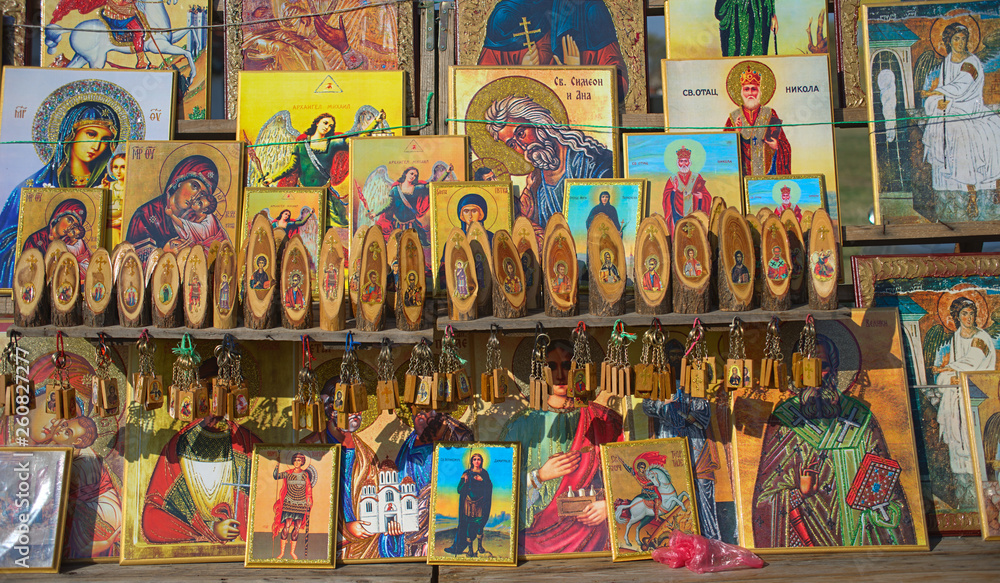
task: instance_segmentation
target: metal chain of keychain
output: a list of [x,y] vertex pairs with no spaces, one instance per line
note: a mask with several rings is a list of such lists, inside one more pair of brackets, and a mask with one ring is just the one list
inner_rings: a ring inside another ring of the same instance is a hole
[[148,411],[157,409],[163,406],[164,400],[164,388],[162,376],[156,374],[154,362],[155,346],[147,330],[143,330],[137,343],[138,363],[138,372],[133,375],[133,402],[138,404]]
[[412,350],[404,388],[404,401],[418,407],[431,407],[433,395],[437,393],[437,388],[434,386],[438,379],[433,358],[433,353],[427,340],[423,338]]
[[635,373],[635,394],[639,397],[652,400],[668,400],[673,392],[672,374],[666,361],[665,350],[665,336],[658,318],[654,318],[649,329],[642,335],[643,346],[640,363],[634,367]]
[[609,392],[613,395],[620,397],[631,396],[633,387],[632,370],[628,358],[628,346],[637,339],[636,335],[625,332],[625,326],[623,320],[617,320],[614,325],[609,339],[608,348],[605,360],[602,364],[601,377],[601,389]]
[[17,407],[18,386],[16,380],[16,356],[20,334],[15,332],[11,336],[0,357],[0,395],[3,399],[3,404],[0,408],[0,416],[5,415],[13,415]]
[[730,326],[728,341],[729,345],[729,354],[723,374],[725,387],[731,391],[743,388],[748,389],[753,389],[753,360],[746,358],[743,321],[735,316]]
[[311,338],[307,335],[302,335],[301,339],[302,355],[301,353],[302,365],[297,374],[296,385],[297,391],[293,403],[293,424],[296,430],[302,430],[314,432],[319,431],[325,419],[325,411],[319,399],[319,390],[318,381],[312,367],[312,363],[315,359],[311,350]]
[[91,399],[94,410],[100,417],[112,417],[117,415],[120,403],[117,381],[110,376],[110,368],[112,361],[111,351],[107,343],[107,335],[103,332],[98,333],[97,364],[95,373],[91,378]]
[[567,388],[567,397],[581,401],[589,401],[595,397],[594,390],[598,385],[598,369],[591,358],[589,337],[586,324],[580,321],[572,333],[572,337],[574,349],[569,376],[569,384]]
[[454,329],[449,324],[446,328],[442,343],[442,351],[440,356],[439,373],[441,380],[439,387],[438,401],[442,404],[442,398],[445,407],[451,407],[456,403],[467,399],[472,396],[473,389],[466,368],[467,361],[459,355]]
[[793,372],[793,382],[795,387],[799,389],[806,387],[821,387],[822,364],[817,355],[816,333],[815,320],[812,314],[808,314],[805,323],[798,340],[798,351],[792,354]]
[[210,408],[207,389],[201,384],[198,369],[202,361],[200,355],[195,348],[190,334],[185,334],[178,346],[171,350],[176,356],[172,369],[172,383],[170,389],[170,403],[167,410],[173,418],[185,421],[190,421],[196,418],[204,417],[210,414]]
[[764,357],[761,364],[760,381],[760,386],[763,391],[772,388],[783,390],[787,389],[787,372],[780,346],[781,339],[780,334],[780,320],[776,317],[772,317],[767,329],[765,338]]
[[714,367],[708,356],[707,340],[703,326],[700,319],[696,318],[687,337],[685,351],[681,364],[682,373],[681,387],[685,389],[689,396],[696,398],[706,398],[710,380],[709,372],[711,368],[714,372]]
[[480,389],[482,402],[498,403],[504,402],[508,393],[508,377],[507,370],[501,365],[501,352],[498,332],[502,331],[501,327],[494,323],[491,327],[491,332],[486,347],[486,370],[481,376]]
[[536,332],[534,345],[531,358],[529,381],[529,407],[540,410],[544,407],[553,385],[552,369],[547,364],[546,357],[551,340],[540,322],[536,326]]
[[63,346],[64,342],[62,331],[58,331],[56,338],[56,348],[51,357],[53,365],[53,372],[47,382],[46,391],[45,411],[59,419],[71,419],[77,416],[77,407],[75,390],[71,385],[66,372],[68,361]]
[[392,344],[390,338],[382,338],[381,347],[377,362],[377,370],[376,403],[379,411],[393,411],[400,406],[400,399],[398,383],[395,377],[393,369]]

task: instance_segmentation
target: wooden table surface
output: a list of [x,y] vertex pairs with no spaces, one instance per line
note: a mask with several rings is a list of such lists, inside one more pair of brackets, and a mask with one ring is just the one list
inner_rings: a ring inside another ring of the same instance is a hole
[[245,569],[238,563],[120,566],[116,564],[63,564],[61,575],[0,575],[0,581],[44,581],[59,580],[83,582],[178,583],[226,582],[233,583],[334,581],[368,583],[410,583],[493,582],[504,583],[569,580],[578,583],[661,581],[718,581],[854,583],[871,582],[936,583],[953,580],[968,582],[1000,582],[1000,542],[985,542],[977,538],[932,539],[931,552],[886,553],[882,552],[766,555],[764,569],[699,575],[685,569],[672,569],[652,561],[613,563],[607,558],[522,562],[517,568],[452,566],[434,567],[419,563],[405,563],[340,566],[334,570],[290,569]]

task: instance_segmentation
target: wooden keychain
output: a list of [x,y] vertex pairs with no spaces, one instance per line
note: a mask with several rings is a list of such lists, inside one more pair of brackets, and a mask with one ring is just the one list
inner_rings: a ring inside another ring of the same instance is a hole
[[467,361],[458,354],[457,343],[453,329],[450,325],[446,327],[444,336],[442,340],[442,350],[439,363],[439,371],[443,380],[442,385],[446,385],[447,402],[450,406],[457,402],[465,400],[472,396],[473,390],[466,368]]
[[707,343],[703,327],[700,319],[696,318],[687,339],[687,343],[684,355],[681,362],[682,374],[681,388],[692,398],[707,398],[709,379],[710,360],[707,354]]
[[502,332],[502,328],[494,322],[491,326],[491,333],[486,346],[486,370],[481,377],[481,397],[484,402],[500,403],[505,401],[508,393],[508,370],[501,365],[501,357],[500,344],[497,333]]
[[77,416],[77,407],[75,390],[71,385],[66,372],[67,360],[64,349],[64,339],[63,332],[59,330],[56,337],[56,349],[51,356],[54,367],[53,376],[48,379],[47,384],[45,407],[46,412],[53,415],[58,419],[71,419]]
[[179,345],[171,350],[177,357],[174,362],[168,409],[168,413],[175,419],[186,421],[190,421],[209,414],[209,401],[206,388],[202,385],[198,376],[198,368],[201,363],[201,358],[194,346],[190,334],[184,334]]
[[357,348],[359,344],[354,340],[353,332],[348,332],[345,341],[345,352],[341,365],[340,380],[335,389],[335,408],[338,413],[338,426],[347,427],[347,414],[364,412],[367,408],[367,389],[361,378],[357,357]]
[[111,377],[109,370],[112,361],[110,348],[107,343],[107,335],[102,331],[98,335],[99,340],[97,352],[97,367],[95,373],[91,378],[91,398],[94,410],[99,417],[115,417],[118,413],[120,404],[119,391],[117,381]]
[[405,377],[403,401],[418,407],[432,407],[432,393],[436,393],[437,388],[433,386],[437,378],[433,357],[428,339],[421,339],[420,343],[413,347],[407,373]]
[[398,382],[393,372],[392,341],[388,338],[383,338],[381,342],[381,348],[377,363],[377,370],[378,380],[376,388],[376,403],[379,411],[393,411],[400,406],[400,399]]
[[736,316],[731,323],[729,335],[729,354],[723,374],[725,387],[731,391],[743,388],[751,388],[753,384],[753,361],[746,358],[745,351],[743,322]]
[[[313,432],[320,431],[325,412],[318,395],[318,384],[312,366],[313,356],[311,350],[311,338],[307,335],[301,335],[302,356],[302,365],[297,376],[297,392],[293,404],[293,422],[295,430],[303,430]],[[340,400],[340,404],[344,402],[339,383],[336,398]],[[344,382],[343,372],[340,381]],[[339,408],[337,413],[344,413]],[[345,420],[338,419],[338,423]],[[340,424],[342,428],[347,424]]]
[[775,315],[768,325],[765,339],[764,354],[760,369],[759,383],[761,388],[766,390],[772,388],[783,390],[787,389],[787,372],[780,346],[780,321]]
[[216,352],[220,375],[216,378],[217,384],[213,384],[213,390],[211,407],[213,415],[222,416],[229,420],[243,419],[249,415],[250,405],[250,395],[242,373],[242,349],[231,334],[226,334],[221,345],[216,347]]
[[601,379],[601,389],[608,391],[613,395],[620,397],[632,396],[633,382],[633,372],[628,359],[628,345],[636,340],[637,336],[626,332],[624,322],[616,319],[609,341],[605,360],[602,364]]
[[569,376],[570,381],[567,390],[567,397],[573,399],[578,403],[590,401],[595,397],[595,390],[598,386],[598,367],[592,360],[590,352],[589,337],[586,324],[580,321],[572,334],[574,349]]
[[133,376],[133,403],[139,404],[147,411],[158,409],[164,405],[164,388],[162,376],[155,373],[153,357],[155,350],[155,346],[147,330],[143,330],[137,343],[138,363],[138,371]]
[[529,380],[529,407],[536,409],[543,409],[553,386],[553,377],[551,368],[547,365],[546,356],[550,341],[550,337],[544,332],[544,328],[540,322],[536,324],[535,341],[531,359],[531,366]]
[[820,387],[822,383],[822,363],[816,354],[816,334],[815,321],[812,314],[808,314],[798,342],[798,351],[792,354],[793,368],[793,383],[795,388],[814,387]]
[[[27,362],[21,354],[27,355],[27,351],[21,348],[19,344],[21,333],[8,328],[9,339],[0,356],[0,395],[3,399],[3,403],[0,407],[0,415],[26,415],[26,409],[34,409],[34,385],[27,377]],[[20,359],[26,364],[20,368],[24,371],[23,375],[19,373],[17,364]],[[23,413],[17,413],[19,408]]]
[[658,318],[654,318],[649,329],[643,334],[643,348],[640,363],[634,367],[635,373],[635,395],[644,399],[659,400],[667,400],[673,395],[673,375],[665,356],[665,336],[662,331],[662,326]]

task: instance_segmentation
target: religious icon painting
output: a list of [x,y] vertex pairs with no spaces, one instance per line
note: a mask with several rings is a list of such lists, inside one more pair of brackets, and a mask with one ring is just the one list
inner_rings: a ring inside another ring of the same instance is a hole
[[4,542],[0,547],[0,573],[58,573],[62,555],[70,485],[72,447],[0,447],[0,499],[7,510],[5,519],[0,527],[0,536]]
[[125,176],[125,140],[170,139],[173,126],[174,75],[168,72],[102,71],[98,80],[92,71],[63,69],[5,67],[3,74],[2,117],[0,121],[0,141],[5,142],[4,154],[0,159],[0,193],[4,193],[0,223],[0,288],[10,288],[16,250],[16,237],[21,190],[26,187],[68,187],[108,188],[111,192],[108,221],[101,227],[112,231],[115,224],[120,229],[123,190],[120,185]]
[[246,187],[328,187],[326,228],[337,228],[342,241],[350,240],[348,213],[349,191],[349,139],[343,136],[375,135],[379,136],[402,135],[405,118],[404,71],[240,71],[239,78],[236,139],[247,143]]
[[607,508],[613,561],[650,559],[652,550],[667,545],[671,534],[676,531],[691,534],[699,534],[697,499],[687,437],[677,437],[605,444],[600,449],[606,500],[615,502]]
[[19,215],[16,247],[18,256],[25,249],[35,248],[45,253],[51,241],[60,240],[65,243],[69,252],[74,255],[79,265],[81,277],[85,277],[92,253],[104,246],[105,234],[104,223],[106,190],[102,188],[23,188],[21,194],[21,207]]
[[700,0],[674,0],[665,8],[666,42],[666,56],[671,59],[697,59],[741,56],[819,54],[828,52],[828,45],[834,41],[827,29],[827,3],[823,0],[757,0],[750,2],[735,0],[720,0],[713,3]]
[[127,182],[123,213],[123,224],[127,225],[124,240],[132,244],[144,265],[153,251],[160,248],[177,253],[188,247],[202,244],[212,258],[223,240],[236,244],[240,232],[238,220],[243,146],[241,142],[143,142],[128,143],[128,156],[131,179]]
[[600,214],[605,214],[612,224],[616,226],[622,239],[626,257],[626,271],[619,276],[626,279],[629,289],[634,283],[634,252],[636,231],[641,215],[640,203],[644,200],[646,181],[638,179],[619,179],[601,180],[573,179],[566,181],[563,205],[565,217],[575,241],[579,242],[577,249],[577,259],[585,267],[587,263],[587,236],[592,222]]
[[[274,426],[274,417],[291,417],[292,397],[276,397],[264,387],[274,387],[295,375],[293,348],[289,343],[247,343],[242,346],[242,368],[250,399],[249,414],[239,420],[210,415],[188,421],[172,419],[166,407],[140,412],[136,423],[130,424],[126,450],[137,452],[136,457],[126,461],[121,564],[172,563],[239,560],[245,556],[250,527],[250,491],[253,448],[256,443],[292,443],[295,437],[291,428]],[[212,350],[216,343],[196,341],[195,348],[204,358],[204,364],[215,366]],[[170,352],[157,350],[153,360],[156,370],[168,370],[174,357]]]
[[1000,450],[1000,372],[971,372],[962,374],[962,398],[968,414],[971,452],[976,477],[975,488],[979,503],[982,536],[984,540],[1000,540],[1000,456],[997,455]]
[[861,14],[864,44],[875,201],[875,223],[990,221],[1000,219],[1000,116],[994,111],[1000,99],[993,89],[998,74],[991,65],[995,50],[989,39],[1000,32],[1000,1],[985,0],[972,2],[932,2],[863,6]]
[[483,67],[517,65],[607,65],[617,67],[617,98],[625,113],[645,113],[647,109],[646,84],[646,48],[644,42],[634,42],[645,35],[644,20],[635,16],[643,13],[645,6],[640,0],[557,0],[542,2],[530,0],[469,0],[457,4],[458,60],[459,65],[477,65]]
[[[916,452],[909,394],[906,385],[901,335],[896,309],[854,309],[850,318],[816,321],[816,352],[823,365],[821,387],[804,387],[799,394],[773,391],[747,399],[749,388],[737,389],[732,421],[740,430],[733,432],[739,504],[740,544],[758,553],[878,550],[882,551],[927,550],[928,538],[920,485],[920,466]],[[763,354],[765,326],[752,326],[744,337],[751,359]],[[799,336],[798,331],[783,325],[782,352],[792,352]],[[761,416],[761,408],[747,404],[753,400],[766,402],[771,413]]]
[[820,175],[788,175],[784,176],[757,176],[745,178],[745,202],[747,214],[756,214],[763,209],[768,209],[780,218],[786,208],[794,213],[803,232],[808,232],[811,226],[813,212],[820,209],[825,210],[829,213],[835,228],[835,237],[839,240],[840,236],[839,229],[838,210],[835,199],[831,205],[827,205],[824,176]]
[[618,114],[616,104],[615,68],[611,67],[459,67],[450,68],[449,105],[450,117],[456,120],[449,123],[449,133],[469,136],[473,171],[508,176],[519,192],[515,215],[528,217],[540,237],[551,215],[563,210],[565,179],[603,179],[617,177],[618,158],[617,137]]
[[[118,560],[122,543],[121,529],[124,494],[124,445],[128,411],[126,407],[120,407],[116,415],[104,417],[97,410],[93,379],[97,369],[98,357],[96,347],[85,339],[65,338],[66,372],[70,387],[75,391],[75,414],[69,419],[59,419],[55,413],[47,411],[43,403],[55,377],[53,359],[56,346],[55,338],[20,338],[18,347],[28,352],[22,355],[28,362],[28,373],[24,376],[33,388],[31,396],[35,403],[24,417],[7,416],[0,418],[0,445],[39,448],[72,448],[71,462],[72,468],[68,475],[69,495],[67,503],[65,533],[59,552],[65,561]],[[112,349],[108,375],[121,387],[126,387],[125,364],[118,351]],[[32,558],[35,554],[35,530],[32,526]],[[27,422],[27,436],[19,419]]]
[[246,567],[265,567],[332,568],[336,565],[337,519],[339,512],[340,462],[340,446],[325,444],[256,444],[254,448],[250,482],[250,518],[245,560]]
[[172,2],[157,2],[142,0],[116,3],[70,2],[63,0],[43,0],[41,4],[44,41],[41,53],[41,65],[48,67],[71,68],[144,70],[154,68],[176,71],[180,90],[176,109],[179,120],[207,119],[211,100],[210,12],[215,8],[208,0],[176,0]]
[[364,0],[339,0],[326,6],[327,13],[319,15],[306,15],[314,10],[306,4],[291,2],[274,3],[269,0],[226,0],[226,21],[231,24],[226,29],[226,94],[227,118],[236,117],[239,71],[366,71],[408,71],[411,85],[414,71],[413,12],[395,3],[370,3]]
[[[485,230],[489,244],[492,245],[493,233],[498,230],[511,230],[514,218],[512,204],[513,194],[511,182],[433,182],[430,186],[431,251],[435,260],[429,265],[438,266],[443,262],[446,239],[453,228],[460,228],[464,234],[474,223],[479,222]],[[435,289],[440,290],[445,289],[444,276],[437,267],[433,267],[434,275]],[[485,264],[476,263],[477,281],[482,282],[489,266]]]
[[738,141],[734,134],[718,132],[698,134],[669,133],[661,134],[624,134],[625,169],[624,174],[628,179],[645,179],[648,198],[643,199],[640,206],[643,218],[654,213],[661,213],[666,221],[668,235],[673,233],[676,222],[694,211],[711,212],[713,198],[721,198],[728,207],[742,208],[742,195]]
[[[387,240],[395,229],[415,228],[423,245],[427,275],[430,278],[432,263],[431,246],[430,183],[445,181],[463,181],[473,179],[467,172],[468,138],[464,136],[400,136],[396,137],[363,137],[350,140],[350,169],[351,183],[349,209],[352,231],[363,230],[374,224],[378,226]],[[491,178],[481,171],[474,179],[485,181]]]
[[667,127],[684,127],[690,130],[734,132],[740,140],[737,147],[742,177],[796,174],[824,174],[829,206],[839,208],[831,92],[828,55],[824,55],[772,56],[661,61],[664,83],[664,108]]
[[266,213],[274,230],[283,229],[289,239],[296,235],[300,236],[309,256],[308,260],[315,288],[315,274],[319,251],[325,229],[326,211],[326,190],[321,188],[247,188],[243,190],[241,237],[247,236],[254,217],[261,211]]
[[1000,371],[996,349],[1000,333],[1000,322],[993,316],[1000,313],[1000,258],[994,254],[953,254],[949,255],[859,256],[851,259],[857,304],[862,307],[885,307],[899,310],[905,342],[905,364],[917,428],[917,447],[925,477],[923,481],[929,527],[934,533],[971,535],[980,529],[976,496],[973,488],[974,470],[966,428],[970,423],[962,406],[959,386],[961,372]]
[[431,564],[452,564],[517,566],[517,555],[520,443],[438,443],[434,450],[434,462],[431,483],[430,517],[427,562]]

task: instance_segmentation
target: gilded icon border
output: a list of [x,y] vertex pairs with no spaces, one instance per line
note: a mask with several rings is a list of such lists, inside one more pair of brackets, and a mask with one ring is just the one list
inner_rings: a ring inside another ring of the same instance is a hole
[[58,511],[57,526],[53,543],[53,561],[51,566],[35,568],[25,568],[19,567],[7,569],[0,569],[0,574],[7,573],[59,573],[66,533],[66,518],[68,510],[73,449],[69,447],[34,447],[6,446],[0,447],[0,451],[16,453],[63,453],[63,466],[62,483],[58,485],[61,489],[59,493],[60,507]]

